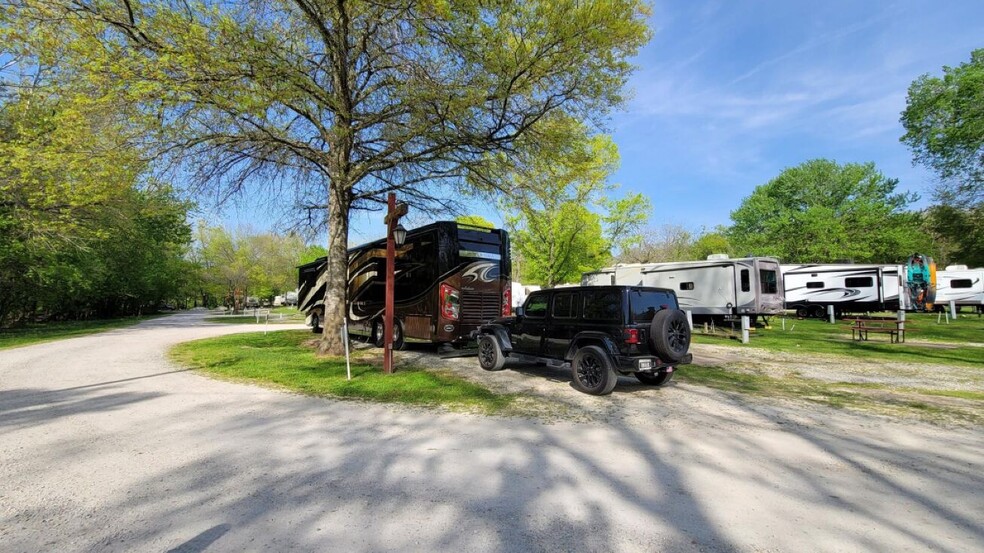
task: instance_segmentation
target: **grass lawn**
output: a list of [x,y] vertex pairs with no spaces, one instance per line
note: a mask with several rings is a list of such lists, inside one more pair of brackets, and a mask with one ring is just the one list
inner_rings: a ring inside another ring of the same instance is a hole
[[444,407],[495,414],[509,413],[517,396],[497,394],[481,386],[461,379],[448,373],[417,368],[402,368],[392,375],[386,375],[364,355],[352,359],[352,381],[346,380],[345,358],[322,358],[315,354],[310,331],[276,331],[265,335],[257,333],[239,334],[201,340],[180,344],[171,350],[170,355],[177,362],[219,377],[256,383],[273,385],[313,396],[363,399],[381,402]]
[[799,320],[787,317],[783,331],[780,318],[773,318],[769,329],[758,328],[754,330],[749,344],[745,345],[737,341],[724,339],[719,336],[708,336],[695,333],[693,342],[741,347],[752,347],[782,352],[804,354],[842,355],[857,358],[886,360],[913,363],[984,366],[984,318],[979,318],[975,315],[960,318],[947,324],[937,324],[935,314],[907,314],[906,328],[914,331],[906,334],[906,344],[891,344],[887,335],[871,334],[868,342],[852,342],[850,329],[847,322],[839,321],[833,325],[819,320]]
[[102,320],[56,322],[31,325],[13,329],[0,330],[0,349],[17,347],[86,335],[137,324],[142,321],[161,316],[166,314],[154,314],[144,316]]

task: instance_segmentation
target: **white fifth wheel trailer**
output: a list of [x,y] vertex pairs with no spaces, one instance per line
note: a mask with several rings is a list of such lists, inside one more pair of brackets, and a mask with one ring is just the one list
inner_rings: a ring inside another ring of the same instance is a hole
[[935,305],[939,308],[946,308],[952,300],[958,306],[974,306],[979,311],[984,309],[984,268],[968,269],[967,265],[951,265],[936,273],[937,279]]
[[860,313],[878,311],[894,311],[907,308],[904,291],[905,268],[901,265],[857,264],[809,264],[805,265],[781,265],[785,296],[786,308],[795,310],[799,317],[824,317],[828,306],[833,306],[837,313]]
[[594,272],[586,273],[582,276],[582,285],[640,285],[672,289],[676,292],[680,309],[691,312],[695,318],[721,318],[731,316],[768,316],[781,313],[784,309],[783,288],[778,260],[774,258],[758,257],[731,259],[726,255],[716,254],[703,261],[632,264],[621,264]]

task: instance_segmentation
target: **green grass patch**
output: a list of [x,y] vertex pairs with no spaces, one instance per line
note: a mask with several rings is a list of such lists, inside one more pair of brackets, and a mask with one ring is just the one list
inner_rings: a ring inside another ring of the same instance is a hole
[[[769,398],[815,403],[837,408],[845,408],[891,415],[909,415],[933,422],[969,422],[977,425],[984,423],[984,393],[956,390],[932,390],[908,388],[897,388],[875,383],[830,382],[807,378],[793,374],[779,377],[729,368],[688,365],[676,375],[680,381],[730,392],[734,392]],[[940,398],[953,398],[959,401],[940,400]]]
[[771,319],[771,328],[758,328],[753,331],[749,345],[744,345],[734,340],[724,340],[720,337],[695,334],[693,339],[695,343],[724,344],[740,347],[755,347],[773,351],[802,354],[842,355],[857,358],[937,365],[963,365],[984,366],[984,347],[970,343],[982,344],[984,340],[984,320],[973,316],[952,321],[949,325],[936,323],[936,314],[908,314],[906,327],[915,331],[906,335],[907,343],[897,344],[890,343],[888,334],[872,334],[867,342],[853,341],[848,323],[840,321],[833,325],[822,321],[786,318],[784,331],[778,318]]
[[55,322],[32,324],[27,326],[0,330],[0,350],[92,334],[133,325],[142,321],[166,315],[164,313],[143,316],[101,320]]
[[484,387],[464,380],[449,373],[418,368],[402,368],[392,375],[385,375],[379,366],[357,359],[352,362],[352,380],[346,380],[345,358],[326,358],[317,356],[312,346],[305,343],[311,341],[311,333],[306,331],[279,331],[266,334],[252,333],[231,335],[179,344],[170,351],[172,358],[182,364],[220,377],[276,386],[309,395],[325,397],[352,398],[382,402],[426,406],[440,406],[462,410],[472,410],[492,414],[508,413],[517,396],[497,394]]

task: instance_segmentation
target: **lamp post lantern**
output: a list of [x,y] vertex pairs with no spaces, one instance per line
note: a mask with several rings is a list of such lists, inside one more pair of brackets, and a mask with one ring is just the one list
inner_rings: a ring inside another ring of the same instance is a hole
[[388,211],[385,221],[387,225],[386,244],[386,273],[384,323],[384,373],[393,374],[393,364],[394,310],[395,272],[395,250],[397,245],[402,246],[405,240],[407,231],[399,224],[399,219],[407,213],[408,209],[407,205],[403,203],[396,204],[395,193],[388,193]]

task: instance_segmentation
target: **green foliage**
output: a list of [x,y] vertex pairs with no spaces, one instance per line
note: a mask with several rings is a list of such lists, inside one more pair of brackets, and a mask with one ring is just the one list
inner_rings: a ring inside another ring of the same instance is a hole
[[168,186],[147,180],[139,150],[126,140],[127,130],[111,102],[82,93],[59,95],[38,84],[0,102],[0,318],[0,326],[39,319],[80,318],[133,314],[182,297],[187,265],[183,258],[190,235],[184,219],[190,205],[178,200]]
[[984,48],[971,52],[971,60],[956,67],[943,67],[943,78],[924,75],[913,82],[908,91],[907,106],[902,114],[901,121],[907,132],[900,140],[912,149],[914,161],[932,168],[945,183],[938,193],[943,203],[966,202],[979,203],[984,197]]
[[475,215],[465,215],[456,217],[455,221],[460,224],[483,228],[494,229],[496,228],[494,224],[481,216]]
[[4,349],[24,346],[93,334],[109,330],[130,326],[146,320],[160,316],[160,314],[133,317],[84,321],[49,322],[41,324],[29,324],[10,329],[0,329],[0,350]]
[[898,262],[908,254],[926,246],[928,239],[921,230],[919,214],[904,211],[907,206],[916,199],[915,195],[895,192],[897,181],[883,176],[872,163],[840,165],[830,160],[816,159],[786,170],[769,182],[756,188],[731,215],[734,225],[730,228],[728,237],[736,254],[774,256],[787,263],[816,263],[849,260],[856,262],[887,263]]
[[719,228],[712,231],[703,231],[698,237],[685,228],[677,225],[663,225],[662,227],[651,229],[644,233],[638,243],[620,251],[616,258],[617,263],[649,263],[702,260],[711,254],[731,254],[731,246],[723,228]]
[[984,201],[968,207],[960,207],[944,204],[931,207],[927,212],[926,223],[934,240],[933,248],[936,252],[937,263],[942,266],[957,263],[975,267],[984,267]]
[[617,147],[609,136],[588,134],[587,129],[578,122],[567,119],[557,119],[545,122],[546,132],[566,138],[544,144],[536,155],[525,159],[524,163],[510,166],[508,161],[499,161],[509,169],[504,172],[505,187],[520,191],[503,199],[503,208],[512,215],[506,217],[507,226],[512,232],[513,246],[518,259],[519,278],[524,282],[552,286],[563,283],[579,281],[582,272],[598,269],[610,260],[612,248],[631,244],[639,239],[635,234],[648,217],[650,206],[649,200],[639,194],[631,194],[620,200],[611,200],[606,196],[615,189],[605,180],[618,165]]

